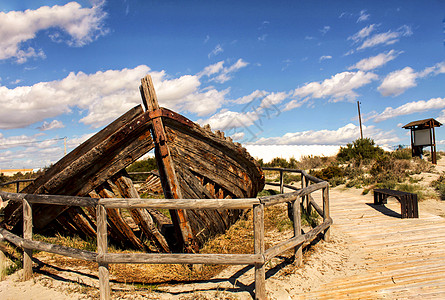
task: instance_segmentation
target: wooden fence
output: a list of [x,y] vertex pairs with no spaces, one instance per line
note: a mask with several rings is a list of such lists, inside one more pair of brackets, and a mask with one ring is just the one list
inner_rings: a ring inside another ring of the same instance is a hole
[[[23,238],[12,233],[0,227],[0,240],[6,240],[24,249],[23,263],[24,275],[23,279],[28,281],[32,276],[32,250],[43,251],[98,263],[100,299],[110,299],[109,264],[124,263],[139,264],[143,263],[152,264],[215,264],[254,265],[255,269],[255,299],[266,299],[265,263],[271,259],[290,249],[295,249],[295,258],[297,266],[302,263],[302,249],[303,245],[310,242],[322,232],[325,240],[329,240],[329,229],[332,222],[329,213],[329,187],[328,183],[309,175],[301,170],[274,168],[264,168],[265,170],[280,171],[280,185],[282,193],[285,187],[296,190],[293,192],[257,198],[235,199],[157,199],[121,198],[105,198],[97,199],[84,197],[10,193],[0,191],[0,196],[5,200],[23,202]],[[107,220],[106,208],[124,208],[139,209],[143,208],[164,209],[253,209],[254,247],[254,254],[195,254],[173,253],[108,253]],[[32,240],[32,203],[59,205],[66,205],[96,208],[97,234],[97,252],[88,251]],[[294,228],[294,236],[266,250],[264,235],[264,213],[265,207],[286,202],[291,204]],[[312,206],[323,219],[323,223],[306,233],[302,234],[300,209],[301,207],[309,212]],[[301,189],[283,184],[283,172],[297,172],[301,174],[303,185]],[[318,190],[322,192],[323,205],[322,209],[311,197],[311,193]]]
[[1,187],[14,184],[16,185],[16,192],[19,193],[20,189],[20,183],[27,182],[32,182],[36,179],[19,179],[21,180],[16,180],[8,182],[2,183],[0,183],[0,187]]

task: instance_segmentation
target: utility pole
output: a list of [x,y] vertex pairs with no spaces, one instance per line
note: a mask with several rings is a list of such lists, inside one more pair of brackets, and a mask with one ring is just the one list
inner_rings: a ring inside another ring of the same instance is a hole
[[363,139],[362,123],[361,118],[360,107],[360,103],[361,102],[357,101],[358,109],[358,114],[360,127],[360,131],[361,139]]
[[64,140],[64,154],[66,157],[67,151],[66,145],[68,144],[66,144],[67,142],[67,137],[65,135]]

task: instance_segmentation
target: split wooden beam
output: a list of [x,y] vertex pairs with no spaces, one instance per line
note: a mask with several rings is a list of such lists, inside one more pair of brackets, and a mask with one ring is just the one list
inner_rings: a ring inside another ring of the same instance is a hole
[[[152,216],[149,210],[143,208],[139,209],[128,209],[133,219],[136,223],[142,230],[149,239],[153,240],[158,247],[161,252],[170,252],[169,246],[165,238],[161,233],[158,228]],[[133,184],[133,183],[128,174],[124,169],[114,177],[113,181],[116,185],[122,197],[127,198],[140,198],[139,194]]]
[[[152,118],[153,127],[152,128],[152,134],[155,145],[155,155],[163,187],[164,195],[166,199],[183,199],[176,174],[173,160],[172,160],[169,147],[167,143],[167,138],[161,116]],[[187,216],[187,211],[178,209],[180,210],[170,210],[171,217],[177,234],[178,239],[183,248],[188,252],[194,253],[198,251],[198,246],[196,242],[190,225]],[[141,96],[148,112],[155,112],[159,110],[159,106],[151,77],[152,76],[148,75],[141,80]]]

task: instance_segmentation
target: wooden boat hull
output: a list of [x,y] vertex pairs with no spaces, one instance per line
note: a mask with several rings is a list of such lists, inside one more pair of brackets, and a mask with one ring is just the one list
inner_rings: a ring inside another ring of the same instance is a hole
[[[257,163],[240,144],[234,143],[221,132],[213,132],[170,110],[159,107],[150,76],[142,78],[141,93],[146,112],[139,106],[132,109],[68,154],[21,192],[26,193],[70,195],[77,196],[138,198],[138,194],[125,170],[126,167],[154,148],[163,190],[165,198],[191,199],[196,198],[240,198],[255,197],[264,185],[264,175]],[[125,210],[107,209],[110,240],[122,245],[144,250],[164,252],[173,251],[197,252],[207,239],[217,234],[222,233],[239,218],[241,210],[170,210],[171,221],[155,210]],[[71,232],[87,237],[96,237],[95,209],[63,206],[34,205],[33,210],[34,227],[36,232],[52,227],[64,232]],[[21,229],[22,210],[20,204],[12,203],[5,208],[5,219],[1,226],[17,232]],[[144,237],[152,241],[155,247],[149,247],[144,241]],[[170,225],[174,227],[175,237],[169,234]]]

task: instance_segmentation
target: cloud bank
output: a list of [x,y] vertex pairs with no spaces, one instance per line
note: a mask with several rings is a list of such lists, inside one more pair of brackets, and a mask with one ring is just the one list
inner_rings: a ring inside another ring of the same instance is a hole
[[30,46],[26,46],[26,42],[35,38],[37,33],[51,28],[60,30],[48,35],[54,42],[64,42],[71,46],[80,47],[92,42],[100,36],[106,34],[107,31],[104,26],[104,21],[106,14],[102,9],[103,4],[101,3],[90,8],[82,8],[80,4],[76,2],[71,2],[63,6],[56,5],[51,7],[45,6],[39,8],[35,10],[0,12],[0,60],[14,58],[19,63],[25,63],[30,57],[45,57],[43,50],[34,48]]

